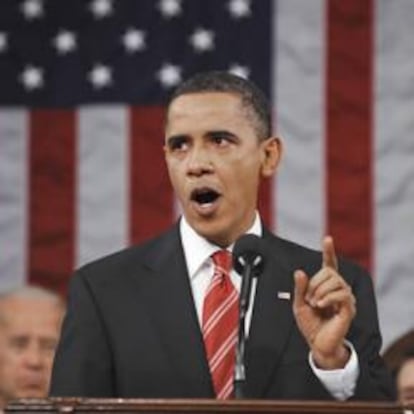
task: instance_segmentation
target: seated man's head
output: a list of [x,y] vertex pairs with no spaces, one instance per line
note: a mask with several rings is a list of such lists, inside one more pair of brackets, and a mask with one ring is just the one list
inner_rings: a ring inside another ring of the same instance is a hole
[[41,398],[46,396],[48,392],[51,371],[55,350],[60,332],[61,323],[64,312],[64,303],[58,295],[42,288],[26,286],[0,295],[0,405],[5,406],[10,399],[21,398]]

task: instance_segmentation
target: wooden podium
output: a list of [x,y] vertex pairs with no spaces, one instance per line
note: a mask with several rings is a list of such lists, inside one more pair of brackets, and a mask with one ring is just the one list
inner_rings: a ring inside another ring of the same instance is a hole
[[414,405],[406,407],[393,403],[359,402],[296,401],[243,400],[232,400],[222,401],[205,399],[177,400],[157,399],[153,400],[143,399],[99,399],[67,398],[51,398],[43,400],[29,399],[22,399],[11,402],[5,409],[5,413],[23,413],[27,414],[42,413],[118,413],[179,414],[208,414],[219,413],[234,414],[243,413],[256,414],[267,413],[290,414],[295,413],[316,414],[335,413],[372,414],[414,414]]

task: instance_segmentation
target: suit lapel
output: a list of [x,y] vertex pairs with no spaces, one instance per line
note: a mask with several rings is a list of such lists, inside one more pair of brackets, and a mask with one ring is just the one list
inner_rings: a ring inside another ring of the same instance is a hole
[[[145,291],[146,307],[177,375],[177,381],[183,382],[183,396],[213,398],[214,393],[202,336],[196,313],[178,228],[177,227],[150,248],[146,256],[146,263],[151,272]],[[283,354],[285,346],[294,325],[292,309],[293,291],[293,267],[290,263],[280,241],[269,232],[265,232],[267,261],[264,272],[258,281],[246,355],[247,376],[246,397],[257,398],[265,396],[268,384]],[[278,294],[290,292],[290,300],[280,298]]]
[[[267,259],[264,272],[258,281],[247,349],[247,368],[246,372],[247,378],[246,392],[248,397],[257,398],[265,396],[268,383],[283,353],[287,340],[294,325],[294,320],[292,311],[293,289],[293,271],[286,260],[286,254],[283,254],[276,237],[265,231],[265,238],[268,242],[266,255]],[[248,380],[254,377],[254,381]],[[290,298],[286,297],[290,294]]]
[[186,265],[177,226],[161,243],[156,245],[148,255],[148,265],[153,268],[153,276],[151,285],[147,292],[148,308],[156,328],[159,332],[159,337],[165,348],[170,360],[177,372],[177,380],[181,379],[183,383],[183,391],[190,396],[213,397],[214,395],[208,364],[206,359],[202,335],[197,318]]

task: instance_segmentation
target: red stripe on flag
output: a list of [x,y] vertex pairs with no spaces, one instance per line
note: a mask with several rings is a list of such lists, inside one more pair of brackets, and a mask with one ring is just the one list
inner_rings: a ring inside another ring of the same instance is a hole
[[131,170],[131,202],[130,206],[131,226],[131,241],[135,243],[153,237],[170,226],[174,218],[173,205],[173,196],[164,159],[163,147],[164,139],[164,115],[165,109],[161,107],[133,107],[131,111],[131,146],[131,156],[130,160]]
[[272,179],[266,179],[261,182],[259,194],[258,207],[261,217],[265,224],[267,228],[272,229],[274,228],[274,221],[272,211]]
[[372,254],[371,250],[372,234],[372,110],[373,10],[372,0],[331,0],[328,1],[327,48],[327,173],[328,232],[334,236],[338,252],[355,260],[369,269],[372,263]]
[[30,116],[30,162],[29,181],[30,185],[29,222],[29,281],[36,284],[40,284],[64,294],[69,276],[73,270],[74,262],[74,244],[75,214],[74,210],[75,190],[75,116],[72,111],[64,110],[34,110]]

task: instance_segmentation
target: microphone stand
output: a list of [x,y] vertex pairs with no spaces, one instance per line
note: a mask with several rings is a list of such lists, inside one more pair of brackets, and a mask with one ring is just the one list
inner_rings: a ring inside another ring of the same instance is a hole
[[253,272],[253,265],[247,262],[241,257],[239,259],[243,266],[243,275],[240,295],[239,312],[239,321],[238,338],[236,346],[236,357],[234,373],[234,391],[236,399],[242,399],[245,397],[244,386],[246,380],[245,357],[245,347],[246,343],[245,326],[245,318],[249,306],[251,287]]

